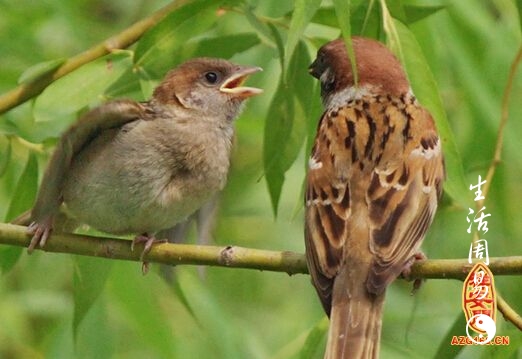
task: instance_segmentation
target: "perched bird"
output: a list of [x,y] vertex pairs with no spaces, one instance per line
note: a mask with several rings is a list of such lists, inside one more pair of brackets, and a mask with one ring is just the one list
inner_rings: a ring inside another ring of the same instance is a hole
[[307,261],[314,285],[330,321],[325,358],[378,358],[385,289],[396,277],[411,266],[427,230],[433,220],[442,191],[442,185],[445,175],[441,145],[432,117],[416,100],[400,63],[384,45],[371,39],[354,37],[353,42],[359,84],[354,83],[352,68],[342,39],[335,40],[321,47],[309,69],[311,75],[320,80],[322,100],[325,110],[320,120],[309,163],[305,203],[306,209],[305,241]]
[[247,77],[262,68],[241,66],[221,59],[195,58],[170,71],[154,91],[152,100],[141,103],[129,100],[120,100],[109,102],[85,114],[63,134],[53,154],[43,178],[31,216],[32,222],[27,230],[33,236],[28,249],[30,253],[37,245],[43,247],[49,237],[62,204],[68,217],[101,231],[113,234],[138,234],[133,243],[145,242],[142,259],[155,241],[154,233],[173,226],[193,213],[225,185],[233,135],[233,121],[239,114],[245,99],[263,92],[259,89],[242,86]]

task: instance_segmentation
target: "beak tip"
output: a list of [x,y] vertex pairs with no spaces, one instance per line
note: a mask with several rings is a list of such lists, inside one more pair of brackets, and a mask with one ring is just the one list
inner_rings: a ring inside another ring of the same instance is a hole
[[257,95],[262,93],[264,90],[252,87],[243,87],[242,85],[250,75],[259,72],[263,71],[263,68],[256,66],[239,66],[236,70],[221,86],[219,90],[224,93],[238,97],[242,97],[245,98]]

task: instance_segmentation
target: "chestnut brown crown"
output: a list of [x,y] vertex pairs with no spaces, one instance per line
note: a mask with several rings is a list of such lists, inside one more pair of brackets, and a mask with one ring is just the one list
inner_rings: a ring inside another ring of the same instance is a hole
[[[375,40],[361,37],[353,37],[352,41],[357,65],[359,88],[368,90],[371,94],[384,94],[398,96],[408,92],[410,87],[405,73],[399,61],[386,46]],[[310,74],[321,81],[321,95],[325,104],[332,95],[354,87],[354,78],[351,65],[343,39],[336,39],[322,46],[318,51],[316,59],[309,67]]]
[[207,115],[223,115],[230,120],[236,116],[242,102],[249,97],[262,93],[262,89],[242,86],[249,75],[262,70],[260,67],[244,66],[238,65],[222,59],[212,58],[195,58],[184,63],[169,72],[153,93],[153,99],[163,105],[170,105],[179,106],[190,111]]

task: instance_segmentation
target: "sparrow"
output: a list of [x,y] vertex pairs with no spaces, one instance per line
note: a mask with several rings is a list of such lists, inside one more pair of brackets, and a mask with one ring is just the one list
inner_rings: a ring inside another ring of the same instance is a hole
[[325,358],[378,358],[383,306],[386,287],[402,273],[411,267],[428,228],[432,222],[441,196],[445,172],[440,140],[430,113],[417,102],[399,60],[382,44],[369,38],[352,37],[359,83],[354,84],[354,74],[342,39],[331,41],[318,50],[316,59],[309,67],[310,74],[319,80],[324,111],[319,123],[309,162],[306,184],[305,203],[305,240],[307,264],[316,290],[330,321]]
[[[32,237],[28,250],[30,254],[37,246],[44,247],[54,227],[56,219],[62,211],[76,223],[81,223],[110,234],[137,234],[131,245],[145,242],[141,261],[156,241],[154,233],[172,227],[193,213],[225,186],[229,166],[235,119],[239,115],[246,98],[262,93],[261,89],[242,86],[249,75],[262,70],[258,67],[236,65],[223,59],[197,58],[188,61],[170,71],[154,91],[150,101],[115,100],[104,104],[85,114],[62,135],[44,174],[31,215],[28,232]],[[144,272],[148,268],[144,262]]]

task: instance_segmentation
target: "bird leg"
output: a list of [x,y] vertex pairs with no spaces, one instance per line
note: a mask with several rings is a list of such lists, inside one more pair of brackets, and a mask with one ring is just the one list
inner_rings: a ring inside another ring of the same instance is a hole
[[50,235],[53,230],[53,224],[54,220],[53,216],[47,216],[42,219],[38,221],[33,222],[29,225],[27,229],[27,233],[32,236],[30,244],[28,247],[28,253],[31,254],[37,245],[44,247]]
[[[415,262],[422,261],[427,259],[427,257],[423,252],[419,251],[419,252],[415,253],[406,263],[401,274],[402,277],[407,280],[411,280],[410,276],[411,274],[411,268]],[[415,294],[421,286],[424,279],[420,278],[416,278],[413,282],[413,287],[411,293],[411,295]]]
[[134,251],[135,244],[144,243],[144,248],[140,256],[140,261],[142,261],[142,272],[144,275],[148,273],[149,267],[149,262],[144,260],[145,255],[149,253],[153,245],[159,243],[165,243],[168,241],[164,239],[156,239],[155,236],[145,233],[140,235],[139,235],[134,238],[131,244],[131,251]]

